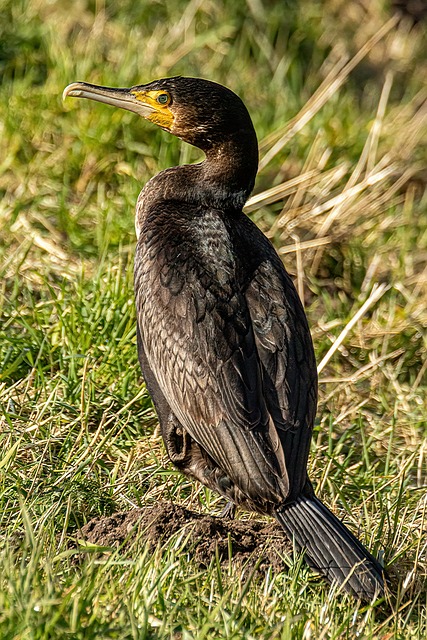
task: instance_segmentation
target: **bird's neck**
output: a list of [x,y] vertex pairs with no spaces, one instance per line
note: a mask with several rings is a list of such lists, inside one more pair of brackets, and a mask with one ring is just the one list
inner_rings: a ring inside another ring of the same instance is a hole
[[255,131],[243,131],[233,137],[204,149],[207,158],[201,163],[192,165],[183,165],[164,170],[149,181],[141,193],[138,205],[139,216],[144,216],[144,209],[153,205],[155,201],[168,200],[181,201],[224,210],[235,209],[241,210],[253,188],[258,165],[258,149]]
[[252,191],[258,166],[258,147],[254,132],[241,132],[229,139],[211,147],[206,152],[206,160],[198,166],[200,195],[208,200],[212,198],[215,202],[233,203],[234,208],[241,209]]

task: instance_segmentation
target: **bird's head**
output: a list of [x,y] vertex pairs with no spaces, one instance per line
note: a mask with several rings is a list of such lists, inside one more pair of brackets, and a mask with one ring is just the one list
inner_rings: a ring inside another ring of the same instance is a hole
[[64,91],[63,98],[68,96],[86,98],[116,106],[136,113],[187,142],[207,152],[213,147],[230,139],[249,136],[256,141],[255,133],[248,111],[239,97],[229,89],[219,84],[203,79],[184,77],[174,77],[154,81],[150,83],[129,88],[113,88],[78,82],[68,85]]

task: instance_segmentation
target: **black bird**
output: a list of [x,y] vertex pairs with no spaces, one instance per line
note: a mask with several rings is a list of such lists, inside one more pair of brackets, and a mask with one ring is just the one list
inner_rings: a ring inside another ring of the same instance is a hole
[[168,168],[151,179],[141,191],[136,208],[137,247],[135,265],[138,352],[143,375],[157,411],[166,448],[171,460],[181,471],[223,495],[232,504],[275,517],[291,540],[303,551],[309,565],[359,598],[370,599],[384,594],[383,567],[315,495],[306,470],[317,400],[317,374],[312,342],[304,311],[291,279],[269,240],[241,211],[253,188],[258,164],[258,143],[250,115],[240,98],[224,86],[203,79],[174,77],[126,89],[111,88],[78,82],[67,86],[63,95],[87,98],[133,111],[203,151],[207,157],[202,163]]

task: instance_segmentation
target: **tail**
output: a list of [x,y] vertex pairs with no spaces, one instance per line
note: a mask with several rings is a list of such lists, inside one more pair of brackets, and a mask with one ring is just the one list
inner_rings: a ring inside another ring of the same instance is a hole
[[322,574],[329,582],[341,585],[348,592],[364,600],[372,600],[377,597],[384,595],[384,579],[385,573],[379,562],[369,553],[361,543],[345,526],[321,501],[314,497],[299,497],[295,501],[277,509],[275,516],[290,539],[294,539],[298,549],[305,550],[305,557],[310,567]]

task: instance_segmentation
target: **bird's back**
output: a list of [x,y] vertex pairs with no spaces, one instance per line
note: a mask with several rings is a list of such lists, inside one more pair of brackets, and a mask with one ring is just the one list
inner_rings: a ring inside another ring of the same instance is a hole
[[306,483],[306,463],[316,405],[316,373],[312,344],[304,313],[293,284],[269,241],[241,211],[216,209],[169,200],[152,203],[143,211],[135,265],[135,284],[139,330],[148,362],[172,410],[184,427],[244,492],[254,499],[279,504],[291,493],[300,494]]

